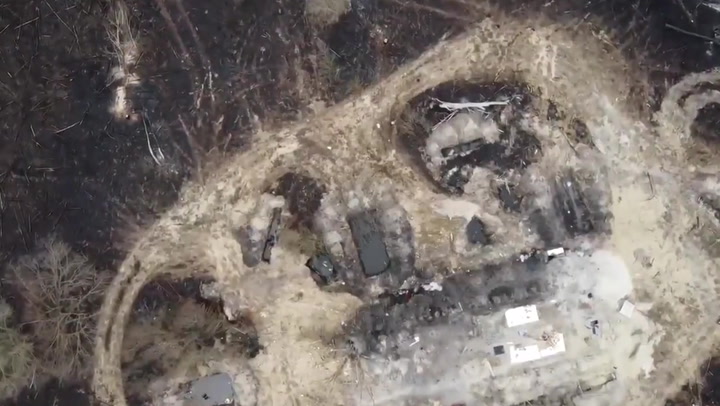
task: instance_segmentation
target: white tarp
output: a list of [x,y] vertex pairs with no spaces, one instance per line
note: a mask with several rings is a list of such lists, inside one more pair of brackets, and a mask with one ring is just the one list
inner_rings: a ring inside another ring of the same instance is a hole
[[505,313],[505,317],[507,322],[507,327],[514,327],[530,323],[537,322],[539,318],[536,305],[528,305],[530,306],[525,306],[508,309]]
[[528,362],[555,355],[562,353],[566,351],[563,334],[555,333],[548,340],[548,346],[540,350],[540,346],[535,344],[523,346],[510,345],[510,360],[512,364],[516,364]]

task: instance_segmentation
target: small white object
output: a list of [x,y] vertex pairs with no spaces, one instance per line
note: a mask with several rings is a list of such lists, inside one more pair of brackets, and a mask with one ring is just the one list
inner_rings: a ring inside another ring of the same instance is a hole
[[487,358],[485,360],[485,364],[488,369],[490,373],[493,378],[495,377],[494,371],[492,367],[492,366]]
[[635,309],[635,305],[629,301],[625,300],[620,310],[619,311],[620,314],[630,319]]
[[501,102],[496,101],[490,102],[469,102],[461,103],[445,102],[437,99],[433,99],[438,103],[438,107],[450,111],[454,111],[464,109],[475,109],[483,111],[488,107],[493,106],[503,105],[507,105],[509,103],[507,101]]
[[549,250],[546,252],[548,256],[549,257],[553,257],[562,255],[566,252],[565,251],[563,247],[559,247],[554,249]]
[[425,285],[422,285],[422,288],[426,291],[442,291],[442,286],[436,282],[431,282]]
[[508,327],[515,327],[526,324],[538,321],[539,319],[537,309],[535,305],[528,305],[530,306],[525,306],[508,309],[505,313],[506,322]]
[[228,321],[232,321],[231,322],[236,320],[236,318],[232,311],[229,307],[225,306],[224,305],[223,310],[224,314]]
[[415,345],[415,344],[419,343],[420,339],[418,336],[414,336],[414,341],[408,346],[411,347]]

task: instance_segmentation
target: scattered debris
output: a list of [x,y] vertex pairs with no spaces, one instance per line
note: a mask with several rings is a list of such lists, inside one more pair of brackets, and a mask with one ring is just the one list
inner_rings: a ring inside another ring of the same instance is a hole
[[498,197],[502,204],[505,210],[515,212],[519,212],[521,208],[522,197],[518,196],[515,192],[515,185],[505,184],[498,187]]
[[417,294],[425,292],[421,287],[414,289],[402,289],[396,292],[384,292],[380,294],[378,298],[385,301],[388,306],[392,306],[401,304],[405,304],[409,303],[412,298]]
[[623,303],[622,307],[620,308],[619,313],[628,318],[630,318],[632,315],[635,309],[635,305],[629,301],[625,300]]
[[383,238],[382,233],[375,219],[374,211],[367,211],[361,213],[355,214],[348,217],[348,222],[358,254],[363,271],[367,277],[377,276],[383,273],[389,268],[390,260]]
[[433,101],[437,103],[437,107],[450,111],[453,111],[465,109],[474,109],[478,110],[483,111],[487,108],[493,106],[503,106],[508,104],[508,101],[479,102],[461,102],[463,103],[446,102],[433,98]]
[[487,144],[484,140],[480,139],[475,140],[448,147],[441,149],[441,153],[445,159],[446,158],[451,159],[456,157],[465,155],[469,153],[478,149]]
[[324,254],[320,254],[314,256],[309,259],[306,265],[312,272],[313,279],[318,283],[323,285],[327,284],[335,278],[335,272],[334,265],[330,257]]
[[557,248],[551,249],[546,251],[548,258],[552,258],[563,255],[565,252],[564,248],[563,247],[559,247]]
[[287,209],[291,216],[285,227],[293,229],[299,227],[303,227],[307,229],[312,229],[316,213],[326,192],[326,187],[319,180],[303,174],[294,172],[287,172],[278,179],[272,190],[272,195],[281,196],[285,199]]
[[273,209],[271,222],[269,226],[264,248],[262,256],[262,260],[270,264],[272,251],[273,247],[277,244],[280,225],[281,220],[282,208],[278,207]]
[[464,186],[468,183],[473,169],[468,165],[464,165],[462,166],[455,166],[447,169],[442,176],[442,181],[453,193],[462,194],[464,190]]
[[547,110],[546,118],[551,121],[558,121],[563,119],[564,115],[560,110],[557,104],[551,100],[549,103]]
[[578,119],[574,119],[572,123],[574,130],[574,135],[577,142],[585,144],[592,147],[596,147],[595,146],[590,130],[587,125],[584,121]]
[[379,299],[384,299],[388,305],[392,306],[402,304],[407,304],[414,296],[430,292],[439,292],[443,291],[443,286],[436,282],[432,282],[413,288],[401,289],[395,292],[385,292],[379,295]]
[[197,379],[191,383],[190,389],[187,394],[188,406],[225,406],[234,405],[235,401],[235,395],[232,378],[228,374],[222,373]]
[[652,268],[655,259],[648,255],[646,251],[642,248],[638,248],[633,252],[635,260],[639,262],[643,267],[647,269]]
[[714,38],[696,33],[691,31],[685,30],[676,26],[669,24],[665,24],[665,27],[684,34],[690,36],[694,37],[720,45],[720,39]]
[[508,309],[505,313],[506,322],[508,327],[514,327],[539,321],[539,315],[538,317],[537,307],[534,305],[530,305],[528,306],[524,306]]
[[601,337],[601,332],[600,327],[599,320],[593,319],[594,320],[589,320],[586,324],[586,328],[590,329],[591,330],[593,335]]
[[519,255],[518,260],[519,262],[524,263],[531,272],[540,270],[548,261],[548,257],[546,252],[534,249],[530,253],[526,253]]
[[418,336],[414,336],[414,339],[413,342],[408,346],[411,347],[420,342],[420,338]]
[[485,226],[481,220],[477,216],[473,216],[469,222],[466,227],[466,235],[468,240],[471,244],[480,245],[485,245],[489,243],[489,239],[485,229]]

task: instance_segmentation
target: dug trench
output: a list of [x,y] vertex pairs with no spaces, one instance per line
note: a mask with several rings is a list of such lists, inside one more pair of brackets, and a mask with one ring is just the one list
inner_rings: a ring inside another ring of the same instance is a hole
[[[470,264],[498,263],[501,256],[519,252],[544,241],[534,222],[523,222],[503,208],[498,199],[482,204],[481,216],[487,216],[494,241],[486,251],[467,252],[444,238],[457,232],[456,223],[443,217],[465,217],[468,211],[448,214],[448,205],[463,203],[445,193],[434,193],[425,175],[393,155],[393,117],[386,116],[429,88],[463,78],[480,78],[478,83],[488,83],[486,69],[496,75],[501,65],[516,66],[517,72],[501,80],[519,79],[532,84],[536,91],[584,122],[594,141],[583,149],[569,142],[567,135],[538,117],[548,117],[545,110],[529,119],[542,150],[539,160],[526,166],[520,180],[540,188],[524,198],[521,208],[544,208],[564,230],[561,236],[552,235],[551,243],[561,240],[575,250],[582,249],[581,239],[618,251],[584,263],[581,255],[568,256],[568,261],[590,268],[601,260],[616,261],[616,255],[631,269],[637,300],[648,300],[657,305],[674,301],[645,277],[646,270],[634,267],[633,248],[638,246],[633,234],[647,229],[678,236],[664,221],[663,212],[673,210],[673,221],[684,226],[694,202],[673,198],[679,181],[665,178],[655,183],[655,196],[649,199],[645,171],[636,167],[640,155],[651,172],[657,159],[644,147],[652,138],[652,125],[624,115],[619,107],[603,104],[605,100],[628,100],[628,96],[577,94],[592,71],[594,84],[606,80],[608,85],[599,87],[614,92],[630,87],[616,86],[614,70],[622,67],[606,64],[607,76],[598,75],[594,67],[603,51],[591,41],[547,67],[527,62],[527,55],[549,43],[575,44],[557,31],[516,32],[506,23],[505,41],[525,35],[501,55],[482,47],[489,32],[497,36],[498,24],[486,23],[471,34],[433,49],[405,68],[405,74],[392,75],[382,83],[383,93],[393,88],[397,96],[390,100],[379,97],[375,88],[304,123],[273,133],[261,133],[251,153],[242,154],[205,187],[186,188],[185,201],[199,201],[203,204],[177,207],[152,228],[134,255],[143,259],[142,279],[133,278],[131,267],[123,266],[118,281],[129,280],[133,289],[125,290],[115,315],[102,314],[97,346],[98,373],[95,378],[98,395],[122,403],[118,364],[124,321],[139,286],[153,274],[166,271],[170,253],[158,249],[171,240],[175,251],[184,244],[198,249],[197,258],[207,257],[207,267],[217,280],[227,306],[238,309],[249,308],[264,316],[259,320],[260,341],[267,350],[248,363],[258,380],[257,399],[260,404],[286,403],[305,396],[321,404],[366,403],[360,393],[380,391],[374,382],[365,382],[358,388],[328,390],[327,383],[319,386],[317,378],[333,376],[333,365],[343,365],[343,356],[326,356],[333,348],[312,349],[341,328],[340,323],[359,306],[357,296],[319,290],[303,265],[307,259],[291,244],[276,243],[268,265],[244,266],[242,250],[233,233],[238,228],[276,223],[261,212],[285,201],[277,196],[261,198],[274,180],[301,167],[309,178],[320,179],[327,190],[319,209],[326,246],[338,234],[341,240],[358,240],[342,226],[333,229],[333,220],[373,207],[405,210],[416,235],[416,266],[430,275],[414,275],[407,278],[440,278]],[[649,395],[662,399],[678,379],[669,361],[655,361],[652,382],[640,381],[628,398],[641,405]],[[583,215],[562,216],[568,209],[581,210],[590,207],[582,195],[592,194],[609,209],[591,222]],[[676,280],[666,254],[656,245],[645,247],[655,259],[655,269],[668,284]],[[498,58],[484,57],[484,67],[464,65],[453,73],[441,68],[451,60],[465,59],[480,49]],[[651,319],[648,329],[682,326],[674,317],[686,319],[687,313],[676,306],[669,320]],[[683,278],[707,280],[706,268],[698,262],[683,263]],[[694,311],[692,326],[710,337],[716,325]],[[650,347],[669,355],[678,342],[651,340]],[[500,225],[519,224],[517,229],[493,226],[489,212],[516,220],[495,222]],[[367,280],[376,285],[356,295],[366,298],[375,296],[380,278]],[[179,218],[194,218],[192,235],[175,222]],[[547,75],[577,84],[570,94]],[[439,394],[414,392],[412,400],[427,402]],[[615,135],[619,128],[634,128],[632,135],[620,140]],[[112,286],[107,303],[114,303],[121,285]],[[583,234],[603,229],[602,224],[612,224],[613,233]],[[559,198],[542,194],[543,185],[561,193]],[[382,402],[411,402],[411,398],[382,397]],[[614,121],[612,125],[597,121],[597,110]],[[699,250],[697,256],[682,261],[712,261]],[[571,168],[581,176],[554,179]],[[710,344],[699,337],[690,345],[695,349]],[[260,175],[254,177],[236,169],[244,165]],[[476,167],[482,176],[498,176],[494,171]],[[647,216],[639,219],[632,213],[642,206]],[[644,346],[637,363],[646,361],[648,347]],[[695,305],[710,306],[709,295]],[[310,372],[301,365],[323,365]],[[216,216],[234,206],[227,218]],[[479,182],[474,192],[481,192],[485,182]],[[463,198],[473,195],[465,185]],[[692,293],[709,294],[713,287]],[[605,159],[615,167],[606,170]],[[616,310],[606,313],[613,321]],[[331,152],[320,153],[319,144]],[[313,165],[302,164],[311,156]],[[617,347],[621,356],[627,347]],[[656,391],[660,381],[665,391]],[[573,60],[572,68],[562,62]],[[312,323],[324,318],[322,326]],[[674,244],[686,244],[673,237]],[[627,379],[637,379],[629,371]],[[632,109],[632,102],[622,107]]]
[[[148,79],[135,89],[134,108],[141,111],[142,120],[128,123],[111,121],[113,116],[104,109],[109,106],[117,83],[105,87],[105,74],[93,75],[93,70],[85,67],[85,60],[98,61],[99,66],[116,65],[114,57],[109,59],[103,52],[108,47],[102,34],[97,40],[97,46],[86,49],[69,46],[77,42],[72,30],[67,30],[59,19],[54,25],[44,24],[57,16],[45,5],[39,3],[39,16],[29,4],[10,13],[10,22],[23,35],[3,37],[3,41],[24,50],[36,49],[40,46],[61,50],[72,50],[68,54],[81,65],[41,64],[29,56],[20,54],[19,59],[8,59],[16,63],[10,87],[14,92],[5,93],[8,97],[22,93],[17,90],[29,80],[41,78],[58,78],[48,81],[44,79],[39,83],[52,91],[37,94],[56,94],[51,90],[64,88],[57,83],[72,82],[71,88],[79,91],[70,98],[74,100],[84,94],[92,94],[87,103],[63,103],[62,93],[56,100],[38,100],[30,94],[26,103],[9,104],[15,99],[9,97],[3,111],[10,117],[30,117],[23,125],[3,132],[6,141],[14,146],[9,155],[3,190],[3,248],[8,247],[6,254],[12,256],[32,248],[33,242],[50,230],[59,231],[76,249],[84,251],[98,262],[115,263],[124,257],[125,251],[115,249],[117,234],[110,231],[126,225],[127,220],[119,219],[118,212],[128,212],[132,222],[145,223],[162,213],[175,202],[182,182],[198,167],[192,155],[203,156],[202,148],[212,149],[221,145],[231,151],[248,147],[249,143],[237,140],[250,129],[254,113],[265,126],[272,126],[276,120],[306,117],[302,111],[312,91],[303,93],[305,98],[295,95],[284,97],[283,93],[293,93],[297,87],[291,84],[277,85],[279,76],[287,76],[296,80],[302,76],[285,75],[289,70],[249,69],[224,53],[229,48],[208,45],[228,41],[202,27],[198,32],[213,66],[227,66],[229,87],[228,94],[215,93],[217,98],[224,100],[217,109],[194,109],[194,98],[187,94],[194,89],[202,88],[203,74],[189,74],[181,59],[169,53],[139,60],[136,67],[139,77]],[[427,4],[414,3],[408,8],[389,6],[390,2],[352,2],[350,14],[345,18],[357,20],[346,29],[352,32],[360,30],[363,36],[378,35],[376,40],[363,42],[362,46],[372,43],[368,51],[354,51],[367,55],[379,54],[370,64],[354,64],[352,47],[341,48],[342,56],[340,85],[319,85],[318,97],[329,105],[350,93],[349,89],[357,91],[385,77],[398,67],[392,63],[388,63],[381,34],[375,34],[378,26],[390,26],[388,40],[395,48],[412,49],[411,53],[398,59],[398,63],[410,61],[420,55],[444,34],[447,26],[466,27],[468,18],[458,18],[458,14],[474,16],[461,4],[447,9],[445,15],[427,9]],[[575,11],[558,15],[582,18],[589,12],[602,15],[603,27],[623,26],[623,18],[638,18],[658,44],[658,59],[651,59],[648,65],[661,79],[651,83],[659,89],[653,97],[661,100],[668,79],[672,83],[690,70],[700,70],[712,66],[715,48],[710,45],[709,58],[705,56],[707,45],[701,41],[688,43],[684,36],[672,34],[662,27],[667,19],[676,26],[688,28],[688,22],[674,20],[683,18],[684,12],[678,8],[667,17],[641,5],[609,5],[604,9],[567,2],[560,11]],[[310,31],[299,16],[304,10],[283,7],[284,13],[277,13],[276,3],[258,7],[247,1],[238,3],[240,8],[214,7],[209,10],[223,10],[225,16],[236,14],[245,21],[256,14],[263,15],[267,24],[277,24],[281,28],[289,25]],[[241,58],[242,62],[260,60],[266,55],[279,61],[285,44],[271,36],[266,51],[253,45],[266,40],[263,30],[251,23],[235,25],[228,16],[222,26],[240,32],[236,38],[251,38],[250,45],[239,46],[256,55],[251,58]],[[157,50],[166,49],[167,37],[159,36],[153,29],[154,23],[165,21],[160,10],[128,3],[130,13],[140,28],[137,36],[159,46],[144,45]],[[109,8],[100,9],[97,5],[84,9],[50,3],[57,15],[67,21],[76,10],[81,18],[76,28],[88,23],[87,32],[104,32],[102,28],[96,29],[96,23]],[[623,51],[638,49],[628,45],[647,35],[630,31],[620,35],[610,32],[613,41],[626,45]],[[166,139],[188,140],[178,114],[203,116],[208,110],[215,114],[200,120],[183,120],[197,141],[177,141],[178,147]],[[186,27],[180,33],[197,65],[203,66],[200,51],[193,46],[194,40]],[[155,142],[154,132],[159,135],[159,144],[150,146],[150,151],[162,150],[170,162],[157,168],[148,149],[148,142]],[[428,42],[406,47],[408,34],[414,30],[412,24],[426,27],[427,36],[414,36]],[[74,108],[78,116],[89,117],[68,129],[63,121],[68,115],[63,109]],[[203,19],[205,9],[186,6],[194,24]],[[43,74],[45,66],[69,66],[68,74],[55,70],[57,76]],[[355,65],[367,72],[374,68],[379,72],[364,79],[365,72],[347,73]],[[314,54],[301,47],[301,55],[312,54],[300,65],[312,67]],[[526,197],[512,195],[505,199],[511,208]],[[343,43],[343,35],[337,34],[339,39],[328,37],[323,43]],[[304,44],[306,37],[289,35],[296,44]],[[179,9],[173,9],[173,20],[179,23],[182,19]],[[344,31],[343,24],[330,27],[330,34]],[[10,106],[31,106],[17,115]],[[272,106],[267,105],[267,98],[287,100]],[[668,67],[659,64],[666,61],[687,65]],[[267,87],[255,88],[246,93],[244,89],[270,82]],[[221,117],[222,121],[210,131],[204,130]],[[401,18],[409,10],[419,18]],[[86,168],[88,176],[78,176],[78,168]],[[155,124],[155,130],[145,134],[145,118],[151,130]],[[194,154],[190,146],[194,143],[211,147],[199,146]],[[17,124],[17,120],[7,118],[5,125]],[[85,81],[77,79],[84,73],[92,78]],[[284,66],[285,62],[270,62],[269,66]],[[124,171],[126,164],[141,169]],[[533,13],[538,11],[526,6],[524,12]],[[51,37],[59,45],[46,45]],[[352,84],[359,76],[362,80],[360,86]],[[139,236],[129,238],[123,234],[123,238],[135,242]],[[361,14],[363,4],[371,13]],[[250,102],[237,99],[248,94]],[[76,224],[83,224],[87,227],[76,231]],[[42,18],[20,27],[37,16]],[[553,18],[554,10],[543,12]],[[166,107],[170,105],[178,106],[178,111]],[[678,7],[669,1],[667,8]],[[46,145],[43,136],[53,142]],[[223,65],[223,58],[232,61]],[[76,33],[84,38],[82,29]],[[44,51],[40,56],[54,54]],[[698,65],[686,66],[696,60]],[[154,66],[160,66],[165,69],[158,71]],[[265,111],[278,113],[261,115]],[[34,42],[23,46],[22,41]],[[168,100],[183,101],[169,104]],[[17,158],[24,154],[26,161]],[[35,140],[46,147],[38,147]],[[330,65],[330,72],[337,68]],[[124,177],[132,178],[124,183]],[[688,7],[694,13],[696,8]]]

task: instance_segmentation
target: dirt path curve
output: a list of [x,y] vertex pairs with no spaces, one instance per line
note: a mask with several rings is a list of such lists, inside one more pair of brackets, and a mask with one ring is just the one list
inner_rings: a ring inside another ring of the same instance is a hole
[[[242,305],[271,314],[279,314],[278,305],[252,285],[259,276],[251,275],[243,264],[240,247],[231,232],[246,224],[260,195],[274,179],[294,168],[300,168],[326,183],[329,189],[341,197],[354,190],[375,191],[378,196],[390,194],[396,202],[420,202],[440,199],[423,179],[399,156],[392,138],[392,114],[414,96],[432,86],[454,79],[501,80],[523,80],[544,97],[561,103],[573,114],[584,119],[593,132],[594,141],[618,178],[635,179],[648,172],[664,176],[656,193],[676,194],[679,186],[694,175],[685,172],[674,149],[657,145],[649,122],[643,122],[632,101],[630,90],[634,75],[617,51],[581,28],[531,25],[495,17],[486,20],[461,37],[438,45],[418,59],[360,95],[306,120],[276,132],[257,134],[249,151],[231,158],[215,173],[205,174],[205,183],[187,186],[178,204],[148,230],[122,265],[107,295],[100,317],[96,346],[94,388],[98,399],[117,406],[125,406],[120,360],[124,328],[139,290],[152,278],[163,273],[183,274],[192,268],[209,270],[223,286],[233,287]],[[416,227],[433,220],[423,214],[420,205],[406,207]],[[266,395],[262,404],[291,404],[290,398]],[[566,142],[551,133],[543,142],[559,148]],[[697,267],[700,260],[705,273],[712,262],[702,253],[701,257],[688,266]],[[324,382],[319,391],[334,392],[340,384]],[[623,187],[636,191],[638,183],[618,182],[618,191]],[[670,203],[685,207],[686,201],[674,197]],[[686,351],[668,355],[673,358],[690,355]],[[678,310],[669,323],[686,314]],[[515,247],[508,245],[508,252],[523,245],[520,240]],[[694,326],[707,324],[705,319],[698,319]],[[649,292],[654,292],[652,284],[643,287]],[[702,334],[709,343],[712,334]],[[637,404],[652,404],[647,398]]]

